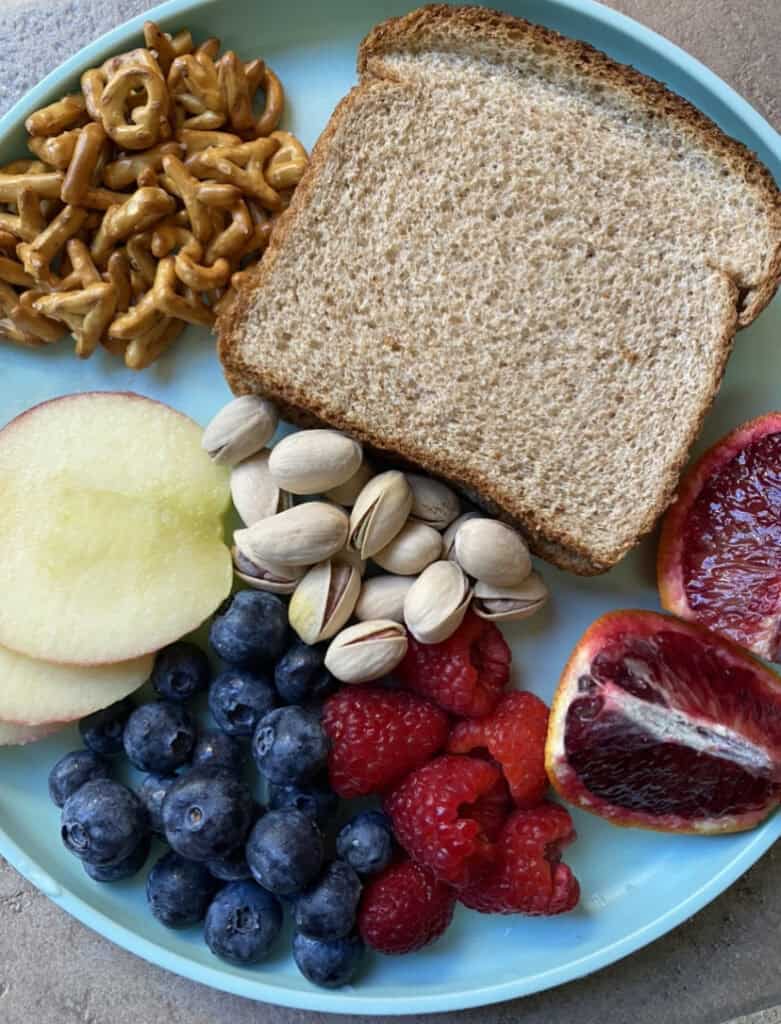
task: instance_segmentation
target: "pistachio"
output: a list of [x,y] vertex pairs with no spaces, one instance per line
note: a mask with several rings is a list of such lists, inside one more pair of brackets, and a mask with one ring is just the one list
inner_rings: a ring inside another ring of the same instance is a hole
[[232,469],[230,481],[232,499],[235,508],[244,523],[249,526],[258,521],[290,508],[293,503],[292,495],[278,486],[271,476],[269,469],[269,457],[271,453],[269,449],[263,449],[240,463]]
[[344,626],[352,614],[361,589],[360,576],[354,567],[335,559],[322,562],[312,567],[300,581],[294,592],[289,605],[289,623],[304,643],[312,645],[332,637]]
[[358,553],[347,546],[343,548],[333,557],[354,567],[362,578],[365,574],[367,565],[366,560],[362,559]]
[[417,579],[406,595],[404,603],[404,620],[408,629],[420,643],[427,644],[442,642],[454,633],[463,620],[472,596],[468,580],[458,565],[451,561],[437,561],[428,566]]
[[278,424],[278,413],[273,403],[256,395],[247,395],[235,399],[222,408],[205,428],[202,438],[202,447],[217,464],[235,465],[264,448],[273,436]]
[[304,495],[320,493],[345,483],[358,471],[362,461],[362,449],[359,443],[336,430],[322,429],[310,429],[290,434],[283,438],[272,450],[269,465],[272,476],[279,486],[295,494]]
[[474,589],[473,607],[476,614],[481,618],[493,621],[509,621],[527,618],[543,607],[548,597],[548,590],[542,578],[535,570],[523,582],[513,587],[496,587],[481,581],[477,582]]
[[451,488],[439,481],[426,476],[415,474],[406,474],[407,481],[413,493],[413,500],[411,515],[422,522],[438,530],[443,530],[458,517],[460,510],[460,501]]
[[378,619],[359,623],[343,630],[334,637],[327,650],[325,657],[325,667],[339,680],[346,683],[361,683],[379,678],[387,674],[401,662],[407,652],[408,640],[404,626],[388,619]]
[[419,574],[426,566],[439,559],[441,554],[442,538],[437,530],[417,520],[410,519],[396,536],[383,548],[373,556],[375,563],[388,572],[400,575],[410,576]]
[[370,462],[364,457],[362,462],[356,473],[345,482],[324,492],[324,496],[337,504],[348,507],[352,506],[363,488],[375,473]]
[[307,502],[257,522],[246,529],[235,531],[234,541],[246,556],[256,561],[310,566],[329,558],[336,554],[345,544],[349,525],[347,515],[336,506],[325,502]]
[[466,573],[484,582],[497,586],[513,586],[522,582],[531,573],[531,562],[528,548],[524,540],[516,530],[498,520],[483,518],[477,518],[464,523],[457,532],[454,546],[455,558]]
[[412,493],[403,473],[391,469],[374,477],[365,485],[355,502],[350,519],[349,545],[364,558],[369,558],[386,546],[399,532],[405,524],[412,505]]
[[232,552],[235,575],[252,589],[262,590],[284,595],[293,593],[305,568],[277,564],[259,563],[250,559],[239,550],[238,546],[234,545]]
[[415,581],[414,576],[380,575],[365,581],[353,613],[359,620],[366,621],[374,619],[389,619],[400,623],[404,621],[403,611],[404,601],[407,593]]
[[455,553],[454,548],[456,535],[461,526],[466,522],[472,519],[481,517],[481,514],[476,512],[467,512],[458,517],[447,529],[443,534],[442,543],[442,558],[446,560],[455,560]]

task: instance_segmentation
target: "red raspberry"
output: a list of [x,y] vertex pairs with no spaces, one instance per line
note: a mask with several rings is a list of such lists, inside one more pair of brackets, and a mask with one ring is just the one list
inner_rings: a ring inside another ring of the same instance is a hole
[[406,688],[427,697],[452,714],[468,717],[479,717],[489,714],[495,706],[508,682],[511,656],[510,650],[497,626],[469,612],[458,630],[446,641],[436,644],[420,644],[410,634],[408,651],[403,661],[394,673]]
[[507,818],[513,809],[512,800],[505,780],[500,778],[495,785],[471,805],[469,814],[479,825],[490,842],[495,842],[498,837]]
[[543,799],[548,786],[544,762],[544,755],[548,718],[548,709],[544,702],[531,693],[513,692],[504,695],[491,715],[479,720],[461,721],[452,729],[447,748],[450,753],[463,754],[485,748],[500,765],[516,805],[520,807],[532,807]]
[[344,687],[325,702],[322,721],[324,729],[330,739],[329,770],[330,785],[339,796],[347,798],[381,792],[390,788],[411,771],[426,762],[443,747],[446,741],[449,723],[446,715],[427,699],[405,692],[389,690],[380,686],[362,685]]
[[380,952],[388,954],[405,954],[419,949],[435,940],[446,930],[452,919],[456,899],[455,890],[436,879],[428,869],[411,860],[405,860],[388,866],[379,876],[367,883],[363,893],[358,915],[358,930],[367,945]]
[[390,817],[396,837],[411,857],[431,870],[437,878],[454,885],[465,885],[477,880],[491,868],[494,858],[494,849],[479,819],[482,815],[473,816],[471,806],[494,788],[502,780],[498,768],[486,761],[467,757],[444,755],[417,769],[401,782],[386,800],[386,810]]
[[541,915],[552,915],[571,910],[579,900],[579,885],[570,868],[560,861],[562,847],[576,838],[570,815],[562,806],[546,802],[533,809],[518,809],[507,819],[498,842],[495,867],[489,875],[459,892],[458,899],[470,908],[486,913]]

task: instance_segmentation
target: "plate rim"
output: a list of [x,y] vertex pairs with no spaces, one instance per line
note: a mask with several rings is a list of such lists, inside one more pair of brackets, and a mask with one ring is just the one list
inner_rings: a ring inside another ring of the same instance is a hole
[[[350,990],[296,989],[224,972],[216,962],[213,968],[168,950],[117,922],[68,890],[63,888],[29,858],[13,838],[0,825],[0,853],[19,873],[72,916],[111,941],[151,963],[202,984],[246,998],[298,1009],[352,1014],[395,1015],[452,1011],[488,1005],[549,989],[584,976],[612,964],[660,938],[715,899],[757,861],[781,835],[781,814],[776,813],[754,832],[745,834],[748,840],[724,866],[687,897],[654,919],[609,945],[544,971],[518,979],[442,993],[389,996],[363,996],[359,988]],[[677,67],[727,108],[756,137],[781,168],[781,136],[753,106],[704,64],[664,37],[631,18],[594,0],[545,0],[549,6],[582,15],[623,35],[669,64]],[[120,46],[150,18],[161,22],[213,4],[218,0],[168,0],[116,26],[73,54],[28,91],[0,119],[0,138],[18,125],[26,115],[44,102],[51,89]]]

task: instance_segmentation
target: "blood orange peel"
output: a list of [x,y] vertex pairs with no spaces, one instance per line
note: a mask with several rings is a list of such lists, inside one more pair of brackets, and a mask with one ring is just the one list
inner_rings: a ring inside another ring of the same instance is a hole
[[741,648],[700,626],[648,611],[619,611],[602,616],[585,632],[565,667],[552,706],[546,746],[546,768],[551,783],[564,799],[615,824],[672,832],[707,834],[734,832],[753,828],[776,807],[781,797],[781,679]]

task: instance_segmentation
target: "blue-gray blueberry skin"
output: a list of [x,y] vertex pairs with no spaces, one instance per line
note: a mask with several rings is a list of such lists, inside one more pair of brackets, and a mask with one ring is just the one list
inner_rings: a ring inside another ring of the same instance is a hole
[[58,760],[49,772],[48,781],[48,789],[50,797],[54,804],[61,808],[67,799],[88,781],[110,777],[108,765],[104,759],[90,750],[77,750],[67,754]]
[[301,704],[323,700],[337,688],[337,682],[324,666],[326,645],[309,645],[300,641],[294,642],[277,663],[274,672],[274,685],[282,701],[288,704]]
[[299,811],[292,809],[269,811],[256,823],[249,836],[246,846],[247,861],[256,881],[275,895],[283,896],[300,891],[316,878],[321,869],[324,858],[323,838],[313,819]]
[[162,806],[166,795],[171,787],[177,780],[177,776],[173,775],[165,776],[150,772],[142,781],[138,790],[138,795],[147,810],[150,827],[154,833],[162,836],[164,832],[162,817]]
[[216,881],[204,865],[185,859],[173,851],[169,851],[156,862],[149,874],[146,887],[147,900],[153,915],[163,924],[171,928],[184,928],[198,923],[204,918],[210,903],[220,883]]
[[349,864],[360,876],[368,876],[379,873],[389,864],[393,853],[393,834],[390,822],[384,812],[373,810],[360,813],[343,826],[337,836],[336,847],[338,856]]
[[124,729],[123,742],[126,755],[132,764],[141,771],[166,775],[171,774],[188,762],[196,741],[197,730],[191,715],[183,706],[169,700],[157,700],[138,707],[129,717]]
[[362,963],[365,953],[365,947],[359,936],[353,935],[334,940],[324,940],[314,938],[298,931],[293,938],[293,953],[296,964],[303,975],[312,983],[321,987],[334,988],[343,986],[353,981]]
[[288,641],[289,631],[286,604],[274,594],[248,589],[240,591],[226,601],[214,616],[210,630],[209,642],[217,655],[227,664],[242,667],[271,667],[282,655]]
[[326,768],[330,743],[322,727],[319,715],[314,711],[295,706],[290,706],[272,710],[260,720],[252,738],[252,754],[258,769],[270,782],[279,785],[295,785],[304,783],[321,773]]
[[295,808],[312,818],[323,829],[335,816],[338,808],[339,799],[324,779],[317,779],[303,786],[269,784],[269,809]]
[[196,645],[187,641],[178,641],[162,649],[156,654],[151,679],[152,687],[160,697],[179,702],[186,702],[199,693],[207,689],[211,679],[211,669],[207,655]]
[[222,731],[210,730],[199,736],[193,749],[191,762],[193,768],[222,768],[235,774],[240,773],[244,760],[244,749],[239,741],[234,737]]
[[207,946],[217,957],[240,966],[257,964],[267,957],[281,929],[283,917],[282,908],[275,897],[252,881],[236,881],[228,884],[216,895],[207,912],[204,930],[204,936]]
[[125,724],[136,706],[131,698],[127,697],[80,720],[79,731],[85,746],[102,757],[113,757],[123,753],[123,735]]
[[162,814],[165,837],[173,849],[182,856],[195,861],[206,861],[224,856],[244,843],[255,816],[255,802],[246,784],[236,776],[221,769],[198,768],[178,779],[168,792],[163,803]]
[[241,668],[229,668],[216,677],[209,690],[209,709],[219,729],[232,737],[251,738],[261,718],[276,706],[278,698],[270,677],[262,673]]
[[218,880],[224,882],[231,882],[247,880],[252,880],[253,876],[247,862],[244,845],[239,847],[222,857],[209,859],[206,864],[211,874]]
[[95,779],[84,784],[66,800],[62,811],[61,834],[65,846],[83,861],[102,866],[117,864],[128,857],[149,829],[146,811],[136,794],[126,787],[109,779]]
[[326,940],[342,939],[353,930],[362,888],[361,882],[356,872],[345,861],[335,860],[326,866],[319,878],[296,898],[294,906],[294,918],[296,929],[311,937]]
[[89,877],[95,881],[103,883],[112,883],[127,879],[135,875],[142,869],[146,862],[150,852],[151,842],[149,835],[145,835],[140,841],[132,852],[123,860],[113,865],[95,865],[82,861],[84,869]]

